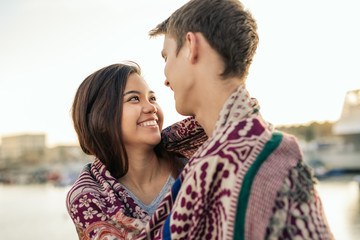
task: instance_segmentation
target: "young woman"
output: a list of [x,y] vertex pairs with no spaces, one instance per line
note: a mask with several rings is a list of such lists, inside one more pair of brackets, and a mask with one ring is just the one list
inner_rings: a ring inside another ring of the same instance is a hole
[[84,80],[78,89],[72,107],[72,117],[80,145],[84,152],[95,157],[94,161],[90,164],[86,165],[78,179],[68,193],[67,198],[67,205],[68,211],[76,227],[80,239],[131,239],[137,236],[164,197],[179,174],[184,164],[184,157],[188,159],[207,138],[203,130],[193,118],[188,118],[161,131],[163,122],[163,113],[156,101],[156,97],[142,77],[140,68],[136,63],[128,62],[124,64],[114,64],[101,69],[92,74]]

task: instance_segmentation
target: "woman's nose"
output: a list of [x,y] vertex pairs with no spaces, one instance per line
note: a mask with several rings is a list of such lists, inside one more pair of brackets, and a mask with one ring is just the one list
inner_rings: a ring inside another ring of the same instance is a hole
[[164,83],[165,86],[170,87],[170,82],[166,79]]
[[157,113],[157,107],[153,104],[149,102],[145,105],[147,106],[144,106],[144,112],[149,113]]

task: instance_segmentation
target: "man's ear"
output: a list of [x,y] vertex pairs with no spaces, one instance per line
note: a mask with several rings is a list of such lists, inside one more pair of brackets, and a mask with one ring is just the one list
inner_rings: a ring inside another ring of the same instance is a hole
[[196,35],[192,32],[188,32],[186,35],[186,43],[188,46],[188,58],[192,64],[196,63],[198,59],[198,45],[199,43]]

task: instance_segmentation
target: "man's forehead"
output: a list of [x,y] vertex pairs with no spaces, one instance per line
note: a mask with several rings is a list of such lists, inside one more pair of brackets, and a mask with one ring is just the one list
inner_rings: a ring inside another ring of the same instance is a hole
[[169,36],[168,38],[166,34],[164,37],[163,45],[163,49],[164,49],[168,46],[169,42]]
[[163,43],[163,50],[166,50],[172,47],[176,46],[176,42],[175,39],[167,35],[165,35]]
[[163,47],[161,53],[162,57],[163,56],[168,52],[169,46],[169,37],[168,37],[165,35],[163,43]]

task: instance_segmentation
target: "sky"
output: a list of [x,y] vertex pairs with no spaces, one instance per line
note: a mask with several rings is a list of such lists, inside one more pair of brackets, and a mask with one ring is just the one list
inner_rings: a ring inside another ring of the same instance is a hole
[[[27,133],[46,133],[48,146],[78,142],[72,123],[70,112],[72,102],[76,91],[81,82],[89,75],[102,67],[125,60],[133,60],[141,66],[144,78],[157,95],[158,101],[165,114],[164,127],[184,118],[177,113],[174,106],[173,94],[170,89],[164,86],[164,62],[160,54],[164,37],[150,38],[147,32],[188,1],[184,0],[135,0],[129,1],[115,0],[0,0],[0,136]],[[339,119],[346,91],[360,89],[360,17],[358,13],[360,2],[356,0],[292,0],[243,0],[243,4],[253,15],[257,22],[260,41],[246,84],[251,96],[258,99],[263,117],[275,125],[303,124],[313,121],[335,121]]]

